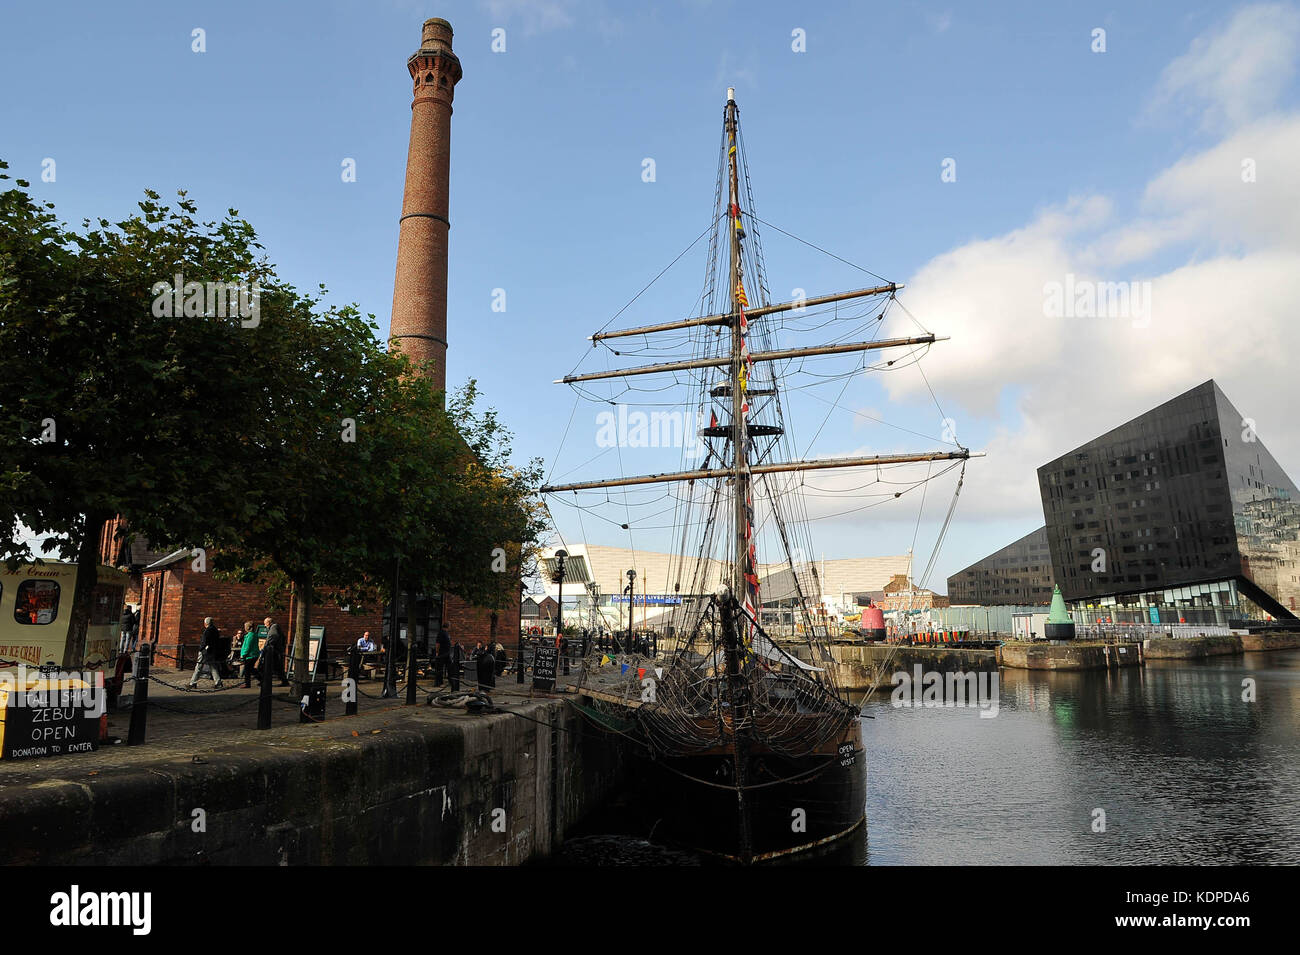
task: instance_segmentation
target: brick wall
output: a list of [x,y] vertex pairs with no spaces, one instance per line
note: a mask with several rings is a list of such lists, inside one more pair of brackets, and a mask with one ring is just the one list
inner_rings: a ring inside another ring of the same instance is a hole
[[[472,606],[460,598],[450,594],[444,600],[443,618],[453,642],[459,642],[466,651],[471,651],[477,642],[486,642],[492,636],[492,609]],[[495,612],[497,616],[495,639],[507,647],[513,647],[518,641],[520,621],[520,609],[517,598],[500,610]]]
[[[211,574],[195,572],[188,562],[181,560],[165,569],[145,573],[143,589],[142,639],[157,642],[160,654],[159,666],[172,666],[179,645],[191,648],[187,659],[192,661],[203,631],[203,619],[212,617],[222,636],[232,638],[245,621],[252,620],[257,625],[270,615],[292,640],[296,607],[291,596],[286,606],[276,609],[271,606],[261,585],[219,580]],[[368,628],[376,638],[382,629],[380,608],[345,611],[330,601],[312,605],[311,626],[325,626],[326,644],[334,652],[355,641]]]
[[100,563],[110,566],[118,566],[122,550],[122,542],[118,536],[119,529],[124,529],[124,522],[120,515],[114,517],[106,522],[100,536],[99,543],[99,557]]
[[[219,580],[211,574],[194,572],[188,560],[179,560],[169,566],[142,574],[139,589],[142,615],[141,639],[159,645],[158,666],[173,666],[180,646],[190,647],[186,659],[192,664],[206,617],[211,616],[222,635],[232,637],[247,619],[257,624],[270,615],[292,639],[295,607],[291,595],[285,608],[272,608],[261,585]],[[378,607],[345,611],[327,599],[312,606],[311,625],[326,627],[326,642],[331,654],[339,652],[369,629],[376,640],[382,632],[382,609]],[[447,595],[443,603],[443,617],[452,639],[468,651],[491,638],[493,609],[473,606],[454,595]],[[510,648],[517,644],[521,619],[517,598],[497,612],[495,639]]]

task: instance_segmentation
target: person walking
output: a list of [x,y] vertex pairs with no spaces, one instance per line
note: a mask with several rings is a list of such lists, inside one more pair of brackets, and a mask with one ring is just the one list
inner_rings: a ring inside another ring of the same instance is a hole
[[196,687],[203,670],[206,669],[216,688],[222,689],[221,662],[219,658],[220,644],[219,632],[210,616],[204,619],[204,629],[199,646],[199,655],[192,678],[188,684],[190,688]]
[[126,605],[121,623],[122,643],[123,651],[129,653],[134,650],[138,636],[139,614],[130,605]]
[[480,687],[495,687],[495,657],[490,643],[485,647],[481,645],[476,653],[476,681]]
[[263,667],[270,667],[266,674],[268,679],[274,676],[279,678],[281,687],[289,685],[285,671],[284,658],[285,641],[282,631],[269,615],[264,621],[267,631],[267,637],[260,654],[258,663],[259,669]]
[[240,650],[240,656],[243,666],[244,685],[246,689],[251,687],[251,682],[259,654],[258,639],[254,621],[245,621],[243,641]]
[[459,675],[458,670],[453,661],[452,646],[446,625],[441,625],[435,640],[435,685],[442,686],[444,671],[448,674],[452,691],[459,691]]

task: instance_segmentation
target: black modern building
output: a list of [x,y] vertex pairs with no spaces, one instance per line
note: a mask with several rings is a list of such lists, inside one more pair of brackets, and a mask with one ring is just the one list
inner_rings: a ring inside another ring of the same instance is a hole
[[1300,493],[1256,435],[1254,422],[1239,413],[1212,379],[1037,469],[1055,580],[1082,619],[1225,625],[1233,619],[1291,618],[1300,613]]
[[949,577],[947,581],[948,595],[952,604],[1005,605],[1020,605],[1050,604],[1054,583],[1046,526],[1036,530]]

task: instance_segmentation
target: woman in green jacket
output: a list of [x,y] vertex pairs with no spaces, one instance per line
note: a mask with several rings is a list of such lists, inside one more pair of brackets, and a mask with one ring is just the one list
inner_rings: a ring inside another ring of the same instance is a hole
[[243,640],[240,656],[244,667],[244,684],[246,688],[251,687],[251,680],[256,662],[259,655],[259,651],[257,631],[253,621],[247,621],[244,625],[245,634]]

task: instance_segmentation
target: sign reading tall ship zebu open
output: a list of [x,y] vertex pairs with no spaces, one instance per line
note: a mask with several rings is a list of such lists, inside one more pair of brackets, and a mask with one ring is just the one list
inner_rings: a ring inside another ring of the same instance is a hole
[[28,681],[25,674],[19,674],[20,680],[0,680],[0,758],[9,759],[51,756],[95,750],[100,737],[104,701],[102,684],[93,684],[84,679],[65,676]]

